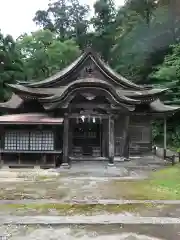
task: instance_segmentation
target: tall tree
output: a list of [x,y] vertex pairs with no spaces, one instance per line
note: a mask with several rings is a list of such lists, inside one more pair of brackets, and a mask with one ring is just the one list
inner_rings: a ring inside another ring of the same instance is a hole
[[99,52],[100,52],[105,61],[110,61],[110,51],[115,42],[116,22],[115,23],[116,18],[116,14],[117,14],[113,0],[97,0],[95,4],[94,5],[94,10],[95,14],[91,21],[93,25],[95,31],[93,43],[95,49]]
[[26,80],[39,80],[50,76],[65,67],[69,64],[79,56],[80,52],[79,48],[73,40],[60,41],[55,34],[48,30],[40,30],[29,35],[25,35],[20,37],[17,42],[17,48],[21,53],[24,63],[26,75]]
[[172,52],[166,56],[163,63],[157,67],[156,67],[154,72],[150,75],[151,82],[158,85],[166,87],[166,86],[171,87],[171,88],[167,94],[167,99],[166,99],[169,103],[173,103],[180,104],[180,44],[177,44],[172,47]]
[[157,1],[155,0],[126,0],[126,7],[136,12],[144,19],[145,23],[149,26],[153,13],[153,12],[157,6]]
[[139,13],[131,8],[130,9],[129,0],[124,7],[119,10],[118,16],[122,19],[119,26],[118,31],[116,31],[116,43],[112,50],[113,60],[114,58],[113,65],[115,69],[123,74],[128,78],[130,78],[136,81],[140,81],[143,83],[147,83],[147,77],[152,71],[155,65],[162,63],[164,57],[169,51],[169,46],[175,43],[174,39],[171,32],[171,26],[169,23],[169,10],[166,6],[156,7],[152,13],[151,24],[147,26],[147,24]]
[[22,63],[20,54],[17,50],[16,48],[16,44],[11,35],[4,36],[0,31],[0,100],[4,100],[3,99],[8,97],[9,93],[6,88],[5,85],[5,83],[11,83],[18,79],[23,79],[24,75],[23,74],[23,63]]
[[49,4],[47,11],[43,10],[41,10],[37,11],[33,21],[35,21],[37,25],[41,26],[45,29],[48,29],[57,33],[63,41],[69,39],[74,38],[80,46],[81,48],[82,46],[83,48],[85,39],[84,39],[88,29],[88,23],[87,16],[89,12],[89,6],[87,5],[80,4],[79,0],[58,0],[54,2]]

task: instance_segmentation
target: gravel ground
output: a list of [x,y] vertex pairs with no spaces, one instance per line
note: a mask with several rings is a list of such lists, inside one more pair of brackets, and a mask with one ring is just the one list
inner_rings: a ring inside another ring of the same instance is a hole
[[[63,169],[57,169],[43,170],[37,169],[31,170],[27,169],[15,170],[10,170],[4,169],[0,170],[0,179],[1,183],[0,190],[0,200],[5,199],[12,200],[29,199],[29,201],[38,199],[46,204],[46,199],[50,200],[54,199],[58,201],[85,200],[100,200],[113,201],[114,199],[123,200],[122,193],[124,191],[123,197],[126,193],[126,189],[109,189],[114,181],[139,181],[148,177],[151,172],[163,167],[165,163],[161,159],[150,157],[146,157],[139,159],[135,159],[130,162],[117,162],[114,167],[107,167],[107,163],[99,162],[73,163],[72,168],[67,170]],[[168,208],[161,207],[152,211],[144,210],[142,215],[147,217],[141,217],[140,214],[127,212],[117,215],[110,214],[93,216],[91,219],[81,215],[58,219],[67,224],[63,227],[50,226],[50,223],[58,223],[56,219],[51,216],[29,216],[22,218],[15,216],[9,216],[2,212],[0,214],[0,239],[17,240],[60,240],[74,240],[78,239],[83,240],[180,240],[180,209],[179,205],[174,205]],[[38,223],[45,223],[47,226],[38,225]],[[91,221],[94,225],[88,225]],[[72,227],[67,225],[73,223]],[[99,223],[107,225],[99,225]],[[24,226],[21,225],[23,222]]]
[[[27,170],[22,169],[20,170],[0,170],[0,179],[1,183],[0,190],[0,199],[11,199],[9,200],[18,199],[49,199],[68,200],[77,199],[81,200],[86,199],[122,199],[120,191],[117,192],[117,189],[111,188],[111,182],[113,186],[113,181],[139,181],[145,178],[147,178],[150,172],[159,168],[164,164],[162,160],[154,160],[153,162],[151,158],[145,158],[144,161],[140,159],[133,160],[130,162],[115,163],[115,167],[107,167],[107,163],[99,162],[74,163],[71,169],[66,170],[64,169],[57,169],[43,170],[39,169]],[[124,192],[127,189],[123,188]]]
[[75,226],[63,227],[63,228],[47,226],[47,227],[38,226],[34,227],[30,226],[0,226],[0,235],[5,237],[3,239],[20,240],[25,240],[23,239],[30,240],[179,240],[179,236],[178,231],[180,231],[179,225],[142,225],[144,226],[136,225],[128,225],[124,226],[118,225],[112,226]]

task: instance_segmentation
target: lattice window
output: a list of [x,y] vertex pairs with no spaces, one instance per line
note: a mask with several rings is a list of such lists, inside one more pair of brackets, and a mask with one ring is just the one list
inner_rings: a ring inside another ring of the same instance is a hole
[[42,150],[46,150],[49,151],[54,150],[54,136],[52,131],[46,131],[42,132]]
[[34,132],[30,132],[30,150],[33,151],[41,151],[42,149],[42,132],[40,131],[32,131]]
[[6,133],[5,131],[4,142],[4,149],[14,151],[12,150],[25,151],[29,151],[27,150],[34,151],[53,151],[54,149],[54,133],[51,131],[34,131],[30,132],[26,131],[7,131]]
[[16,137],[16,150],[23,150],[25,151],[29,150],[29,132],[24,131],[20,131],[15,134],[17,134]]
[[16,145],[17,141],[16,137],[17,139],[17,132],[15,131],[9,131],[5,133],[4,145],[4,149],[7,150],[16,150]]

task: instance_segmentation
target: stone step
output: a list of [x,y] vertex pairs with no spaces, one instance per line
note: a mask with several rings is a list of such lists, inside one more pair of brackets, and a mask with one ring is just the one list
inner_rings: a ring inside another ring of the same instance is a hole
[[114,215],[112,214],[110,215],[104,215],[84,216],[80,215],[72,216],[0,216],[0,224],[7,225],[44,225],[77,225],[83,224],[84,225],[92,225],[97,224],[101,225],[120,224],[142,224],[140,225],[150,224],[154,225],[155,224],[180,224],[180,218],[162,217],[144,217],[136,216],[132,214],[124,215],[126,214],[118,214]]
[[60,204],[79,205],[98,205],[116,205],[135,204],[144,204],[169,205],[180,205],[180,200],[126,200],[106,199],[74,199],[68,200],[48,199],[22,199],[20,200],[0,200],[0,204],[2,205],[9,204],[47,204],[51,203]]
[[25,240],[23,239],[32,240],[36,239],[41,240],[60,240],[58,239],[65,240],[80,240],[78,239],[85,240],[111,240],[109,239],[118,240],[163,240],[179,240],[179,224],[159,225],[139,225],[135,224],[125,225],[124,224],[120,225],[119,224],[115,225],[109,225],[91,225],[83,226],[79,225],[73,226],[47,226],[41,225],[37,226],[33,226],[25,225],[27,226],[19,225],[8,225],[0,226],[0,235],[3,240]]

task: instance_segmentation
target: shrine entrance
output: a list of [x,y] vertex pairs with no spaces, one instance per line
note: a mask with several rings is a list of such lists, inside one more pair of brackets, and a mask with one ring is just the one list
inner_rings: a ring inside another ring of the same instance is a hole
[[77,119],[70,119],[70,132],[71,138],[70,136],[71,141],[70,142],[70,156],[75,157],[86,157],[84,158],[93,157],[102,157],[103,155],[102,150],[103,152],[103,138],[102,140],[103,132],[103,126],[102,122],[100,118],[92,117],[86,117],[82,116],[81,118]]
[[[80,94],[76,94],[75,97],[71,96],[67,111],[64,115],[63,155],[63,165],[70,165],[72,160],[75,161],[80,161],[78,160],[87,161],[92,160],[96,161],[101,160],[109,161],[109,163],[113,163],[114,157],[114,115],[111,110],[109,100],[107,100],[106,96],[101,96],[94,88],[93,91],[94,95],[89,94],[85,94],[85,91]],[[87,95],[86,97],[83,95]]]

